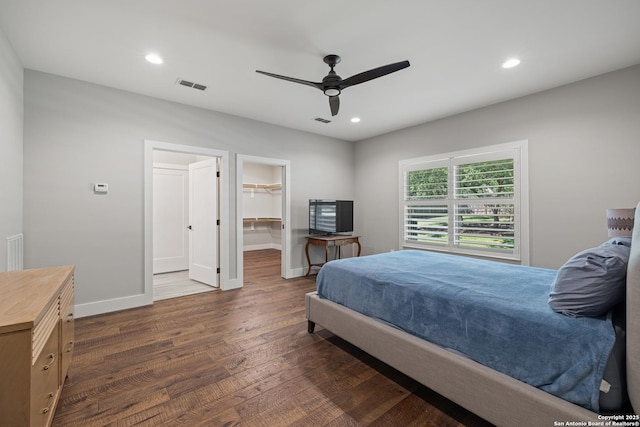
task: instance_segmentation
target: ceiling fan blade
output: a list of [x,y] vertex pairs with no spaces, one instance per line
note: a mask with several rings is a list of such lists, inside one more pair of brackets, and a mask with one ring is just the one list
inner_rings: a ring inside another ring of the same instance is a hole
[[329,102],[332,115],[332,116],[336,116],[338,114],[340,103],[339,96],[332,96],[330,97],[329,98]]
[[280,79],[292,82],[306,85],[314,87],[320,89],[322,89],[322,83],[318,83],[299,79],[270,73],[258,70],[256,70],[256,72],[261,74]]
[[409,61],[404,61],[390,64],[366,71],[355,75],[343,80],[340,84],[340,88],[343,89],[347,87],[359,84],[400,70],[409,67],[410,65]]

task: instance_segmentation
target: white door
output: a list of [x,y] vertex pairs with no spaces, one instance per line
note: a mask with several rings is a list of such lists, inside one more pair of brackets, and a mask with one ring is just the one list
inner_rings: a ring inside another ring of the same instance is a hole
[[213,286],[218,286],[218,275],[217,271],[218,257],[218,227],[217,222],[218,218],[217,211],[217,159],[212,159],[189,164],[189,278]]
[[188,248],[188,171],[186,167],[182,169],[153,168],[153,274],[184,270],[189,269]]

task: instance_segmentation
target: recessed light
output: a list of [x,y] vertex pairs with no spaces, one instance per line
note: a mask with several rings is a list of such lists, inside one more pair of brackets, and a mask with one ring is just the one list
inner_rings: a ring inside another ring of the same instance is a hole
[[163,63],[163,59],[158,55],[153,53],[151,53],[147,55],[146,54],[145,59],[150,63],[158,65]]
[[509,59],[502,64],[502,67],[505,68],[512,68],[517,66],[520,64],[520,60],[516,58],[511,58],[513,59]]
[[358,123],[362,120],[358,117],[354,117],[349,120],[353,123]]

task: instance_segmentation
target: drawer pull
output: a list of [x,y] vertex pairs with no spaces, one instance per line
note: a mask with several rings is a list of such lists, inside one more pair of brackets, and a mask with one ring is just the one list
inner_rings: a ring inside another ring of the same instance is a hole
[[50,401],[48,406],[42,409],[41,412],[43,414],[47,414],[51,409],[53,405],[54,401],[54,399],[53,399],[55,394],[52,392],[51,392],[47,395]]
[[50,362],[47,364],[43,365],[42,369],[46,371],[47,370],[52,366],[55,361],[56,357],[54,353],[50,353],[47,357],[47,359],[50,359]]

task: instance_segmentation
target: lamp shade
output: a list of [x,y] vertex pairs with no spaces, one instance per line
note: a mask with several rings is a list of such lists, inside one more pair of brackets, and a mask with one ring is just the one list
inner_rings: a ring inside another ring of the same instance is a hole
[[634,224],[635,208],[624,208],[622,209],[607,209],[607,221],[608,235],[611,237],[615,237],[632,236]]

